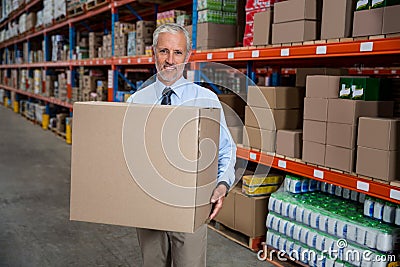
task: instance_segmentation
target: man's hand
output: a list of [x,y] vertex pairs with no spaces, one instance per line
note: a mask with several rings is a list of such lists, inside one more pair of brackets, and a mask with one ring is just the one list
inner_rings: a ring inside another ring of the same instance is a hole
[[209,217],[209,220],[213,220],[217,215],[221,208],[222,208],[224,199],[227,192],[226,193],[227,189],[226,186],[222,184],[219,184],[214,190],[211,199],[211,203],[213,204],[213,208]]

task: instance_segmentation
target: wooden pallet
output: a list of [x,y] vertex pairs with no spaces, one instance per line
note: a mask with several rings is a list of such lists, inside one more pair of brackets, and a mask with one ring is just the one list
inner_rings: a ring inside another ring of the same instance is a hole
[[264,236],[256,237],[249,237],[237,231],[231,229],[225,226],[220,223],[215,221],[211,221],[208,225],[208,227],[218,233],[232,241],[245,247],[255,252],[256,252],[260,251],[265,240],[265,234]]
[[85,9],[85,8],[84,4],[78,4],[80,5],[75,5],[71,7],[70,6],[67,10],[67,16],[69,17],[73,17],[81,14],[84,13]]
[[103,6],[109,3],[108,2],[107,0],[90,0],[86,2],[86,9],[89,10],[97,8],[101,6]]
[[56,128],[49,128],[51,131],[63,139],[66,139],[66,134],[58,131]]

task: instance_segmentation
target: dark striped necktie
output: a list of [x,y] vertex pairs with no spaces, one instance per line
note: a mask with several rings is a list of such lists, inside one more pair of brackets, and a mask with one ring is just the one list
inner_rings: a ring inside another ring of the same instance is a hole
[[171,95],[175,92],[169,87],[167,87],[163,90],[162,95],[161,105],[171,105]]

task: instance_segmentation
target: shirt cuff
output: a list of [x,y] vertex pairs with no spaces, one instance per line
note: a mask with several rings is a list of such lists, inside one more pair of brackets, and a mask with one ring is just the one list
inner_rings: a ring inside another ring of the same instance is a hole
[[229,191],[230,187],[228,183],[224,181],[220,181],[217,185],[217,186],[222,185],[224,185],[226,187],[226,191],[225,198],[227,196]]

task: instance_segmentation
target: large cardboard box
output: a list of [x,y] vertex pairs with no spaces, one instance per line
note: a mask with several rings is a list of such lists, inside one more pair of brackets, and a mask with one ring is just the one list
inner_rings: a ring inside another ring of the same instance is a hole
[[339,92],[340,80],[340,76],[339,76],[314,75],[316,76],[308,76],[307,78],[306,91],[306,97],[309,98],[338,98]]
[[197,49],[199,50],[219,48],[230,47],[234,47],[236,43],[237,26],[235,25],[222,24],[208,23],[201,23],[197,25]]
[[382,34],[383,18],[383,8],[378,8],[376,9],[362,10],[354,12],[353,31],[353,37],[363,36],[378,35]]
[[304,120],[303,123],[303,140],[306,141],[314,142],[322,144],[326,144],[327,130],[327,122],[317,121],[308,120]]
[[326,144],[334,146],[337,146],[350,149],[356,149],[357,127],[356,125],[337,123],[332,122],[328,122],[327,125]]
[[325,157],[326,145],[318,143],[306,141],[303,141],[303,146],[302,159],[303,161],[315,164],[324,166],[325,164]]
[[359,100],[337,99],[329,99],[328,110],[328,121],[332,122],[356,125],[359,117],[392,117],[394,109],[393,102],[391,101],[363,101]]
[[232,138],[236,144],[240,144],[242,143],[243,133],[243,125],[240,126],[228,127],[231,134]]
[[245,125],[253,127],[272,131],[275,130],[284,130],[282,129],[291,130],[301,128],[301,110],[297,109],[270,109],[254,107],[246,106],[245,113]]
[[245,108],[246,104],[245,100],[239,95],[235,94],[219,94],[218,97],[222,105],[225,114],[228,114],[227,110],[229,109],[237,114],[240,118],[244,117]]
[[333,1],[329,0],[324,0],[323,3],[322,17],[321,30],[321,39],[326,39],[339,38],[350,37],[352,33],[353,15],[355,8],[356,0],[337,0]]
[[297,68],[296,71],[296,87],[305,87],[306,85],[306,77],[310,75],[332,75],[336,76],[343,75],[347,75],[349,70],[345,69],[327,68]]
[[400,157],[400,151],[389,151],[363,147],[358,145],[357,154],[356,173],[362,175],[388,181],[396,180],[400,179],[400,164],[398,164]]
[[[211,208],[209,200],[216,183],[218,164],[219,121],[220,109],[214,109],[191,107],[156,106],[120,103],[92,102],[74,103],[74,120],[71,169],[71,186],[70,219],[74,220],[191,233],[204,224],[209,215]],[[201,149],[202,157],[198,157]]]
[[306,41],[315,40],[319,39],[320,26],[320,22],[316,21],[306,20],[300,20],[296,21],[287,22],[279,23],[274,23],[272,26],[272,44],[288,43],[295,42],[301,42]]
[[285,1],[279,2],[274,4],[274,23],[279,23],[300,20],[321,20],[321,15],[322,1],[316,0],[291,0],[289,1]]
[[325,165],[326,167],[330,167],[336,169],[348,172],[353,172],[354,168],[355,154],[355,149],[351,149],[334,146],[328,145],[326,146]]
[[215,218],[215,221],[217,221],[223,224],[223,225],[232,229],[235,229],[235,195],[238,189],[234,188],[229,193],[227,197],[225,197],[222,208],[219,212]]
[[300,108],[303,106],[304,90],[300,88],[294,87],[276,87],[254,86],[249,86],[248,89],[247,101],[247,105],[255,107],[277,109],[287,109]]
[[327,121],[328,115],[328,99],[310,98],[304,98],[304,120]]
[[400,25],[399,21],[400,11],[400,5],[396,5],[392,6],[387,6],[382,9],[384,9],[383,14],[383,25],[382,32],[383,34],[398,33],[400,32]]
[[273,15],[271,9],[267,9],[269,10],[263,12],[259,12],[254,15],[254,22],[253,26],[254,32],[253,45],[266,45],[271,44],[271,28]]
[[276,153],[282,155],[294,158],[301,158],[302,146],[302,130],[278,130],[277,132],[277,136]]
[[240,232],[250,237],[256,237],[265,235],[267,229],[265,224],[268,213],[268,204],[269,198],[268,196],[258,197],[249,197],[240,192],[236,192],[235,197],[235,229]]
[[243,146],[258,149],[267,152],[275,152],[276,144],[276,131],[272,131],[261,129],[256,128],[248,126],[244,126],[243,133]]
[[400,150],[400,119],[393,119],[361,117],[359,120],[358,131],[358,140],[357,144],[360,146],[384,150]]

